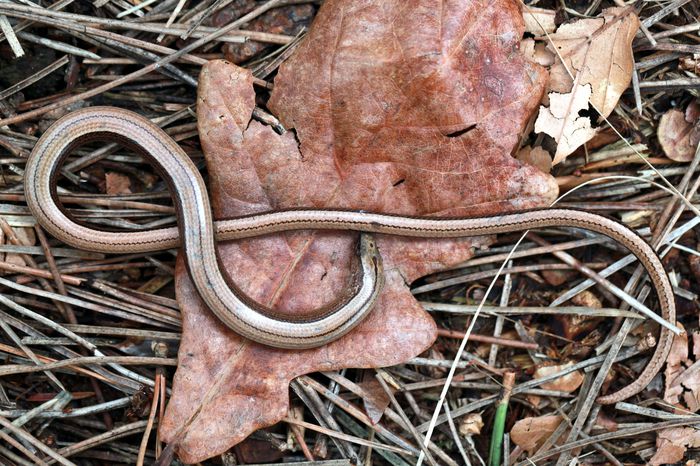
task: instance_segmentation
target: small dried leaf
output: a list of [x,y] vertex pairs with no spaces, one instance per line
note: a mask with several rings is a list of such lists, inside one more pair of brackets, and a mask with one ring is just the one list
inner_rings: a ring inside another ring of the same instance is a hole
[[674,464],[684,459],[687,448],[700,448],[700,430],[692,427],[677,427],[660,431],[657,437],[657,450],[654,455],[649,461],[650,466],[657,466],[670,464]]
[[252,464],[276,462],[284,456],[285,452],[277,448],[270,442],[266,440],[251,438],[247,438],[235,447],[236,458],[243,464]]
[[589,290],[586,290],[574,296],[571,300],[572,304],[574,304],[578,306],[582,306],[594,309],[598,309],[602,308],[602,304],[599,298],[593,293]]
[[546,150],[539,146],[533,148],[528,145],[519,150],[516,156],[516,159],[536,167],[541,171],[545,173],[549,173],[552,167],[552,159],[550,154]]
[[511,441],[524,450],[531,454],[540,447],[549,436],[554,432],[561,422],[561,417],[557,415],[548,415],[536,417],[527,417],[516,422],[513,426],[510,432]]
[[691,145],[691,135],[695,125],[688,122],[683,111],[676,109],[671,109],[662,116],[659,123],[657,134],[659,142],[664,152],[668,158],[678,162],[687,162],[693,159],[695,151],[695,145]]
[[700,60],[697,56],[693,57],[686,56],[679,58],[679,69],[686,70],[692,72],[696,74],[700,73]]
[[[584,377],[581,371],[575,371],[541,385],[542,388],[548,390],[556,390],[570,393],[578,389],[583,382]],[[562,371],[575,364],[571,361],[562,365],[556,365],[544,366],[537,368],[533,376],[534,379],[539,379]]]
[[577,85],[574,91],[564,94],[553,92],[549,94],[550,107],[541,106],[539,114],[535,124],[535,132],[540,133],[546,133],[553,137],[558,144],[553,163],[555,165],[561,162],[581,145],[592,138],[596,132],[591,126],[590,118],[579,116],[579,112],[588,108],[589,100],[591,93],[591,85]]
[[[562,315],[557,320],[562,324],[562,333],[565,338],[570,339],[575,339],[582,335],[585,337],[595,338],[595,333],[593,332],[596,328],[600,321],[600,319],[587,316],[567,315]],[[575,346],[583,345],[584,347],[587,346],[584,342],[576,342]],[[583,348],[576,348],[577,352],[586,350]],[[567,346],[572,351],[574,348]]]
[[[664,393],[664,400],[672,405],[676,405],[680,403],[680,397],[685,390],[678,379],[685,370],[685,364],[688,360],[689,353],[688,336],[685,332],[680,335],[674,336],[670,352],[667,358],[664,373],[664,382],[665,386]],[[682,328],[682,324],[678,325]]]
[[542,276],[549,285],[556,287],[560,286],[570,281],[573,277],[577,275],[577,272],[573,270],[543,270],[541,273]]
[[520,48],[522,53],[525,58],[534,63],[547,67],[551,66],[555,61],[555,56],[547,48],[545,43],[530,38],[526,38],[521,41]]
[[461,436],[465,437],[469,437],[475,435],[479,435],[484,424],[482,417],[479,413],[471,413],[466,416],[460,421],[458,429]]
[[107,172],[105,175],[106,189],[106,193],[112,195],[127,194],[131,193],[131,182],[128,176],[119,173],[113,172]]
[[686,109],[685,114],[686,121],[690,123],[697,122],[700,118],[700,100],[696,99],[689,103]]
[[[684,403],[683,410],[685,412],[689,411],[696,412],[700,410],[700,371],[697,366],[689,356],[689,345],[688,336],[684,334],[683,336],[674,337],[674,341],[667,362],[665,373],[665,384],[664,400],[670,403],[679,405],[681,397]],[[700,339],[699,332],[692,333],[693,341],[693,353],[697,361],[698,342]]]
[[[374,377],[370,377],[357,384],[364,389],[367,394],[362,399],[366,414],[367,414],[374,424],[378,423],[381,419],[386,409],[389,405],[391,401],[389,396],[384,390],[378,380]],[[393,387],[387,384],[390,390],[394,391]]]
[[553,33],[556,28],[555,18],[556,14],[554,10],[527,6],[525,6],[523,10],[523,18],[525,22],[525,31],[539,37],[546,34],[544,33]]
[[[310,3],[284,6],[270,10],[256,18],[246,24],[246,30],[261,31],[269,33],[296,36],[309,26],[315,12],[315,6]],[[269,47],[269,44],[252,40],[248,40],[241,44],[233,43],[223,45],[224,58],[234,63],[238,64],[249,60],[265,49]],[[217,28],[222,27],[256,8],[260,4],[255,0],[238,0],[216,12],[212,17],[212,25]]]

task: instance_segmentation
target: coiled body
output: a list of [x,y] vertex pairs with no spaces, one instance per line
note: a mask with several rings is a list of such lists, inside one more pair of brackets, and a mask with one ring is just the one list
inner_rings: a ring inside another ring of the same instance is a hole
[[[214,241],[245,238],[283,231],[309,229],[344,230],[427,238],[451,238],[502,233],[549,227],[577,227],[603,234],[626,246],[646,269],[656,290],[664,319],[675,323],[675,307],[672,288],[659,257],[645,241],[620,223],[602,216],[570,209],[543,209],[478,218],[442,218],[408,217],[353,211],[306,209],[280,211],[213,222],[206,188],[201,177],[187,155],[159,128],[139,115],[124,110],[102,107],[95,107],[74,112],[61,119],[40,138],[26,166],[25,191],[28,205],[41,225],[57,238],[78,248],[107,253],[130,253],[154,251],[182,246],[187,257],[188,270],[199,293],[211,310],[226,324],[241,335],[264,344],[284,348],[307,348],[319,346],[339,338],[362,320],[374,303],[382,286],[381,260],[373,240],[364,234],[361,239],[360,260],[363,275],[352,298],[338,308],[324,311],[318,318],[302,321],[290,321],[269,313],[249,301],[219,269]],[[179,227],[137,232],[110,232],[98,231],[79,224],[69,217],[57,203],[56,182],[59,166],[74,147],[92,139],[117,141],[142,154],[157,167],[169,185],[178,213]],[[600,398],[599,402],[612,403],[628,397],[642,390],[660,369],[670,349],[672,334],[663,327],[655,354],[637,381],[617,393]]]

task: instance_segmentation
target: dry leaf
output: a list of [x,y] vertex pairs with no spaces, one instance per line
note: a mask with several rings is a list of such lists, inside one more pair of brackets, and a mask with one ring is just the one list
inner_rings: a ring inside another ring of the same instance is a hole
[[[674,336],[670,352],[667,358],[664,373],[664,381],[665,385],[664,394],[664,401],[672,405],[678,405],[680,402],[680,397],[684,390],[683,386],[679,383],[678,379],[684,371],[689,355],[688,336],[685,332],[681,334]],[[691,361],[688,365],[693,364]],[[678,324],[681,328],[683,326]]]
[[536,417],[528,417],[517,421],[513,426],[510,432],[511,441],[524,450],[531,454],[540,447],[549,436],[554,432],[561,422],[561,417],[557,415],[548,415]]
[[676,109],[671,109],[662,116],[659,123],[657,134],[659,142],[666,156],[675,161],[680,162],[687,162],[693,159],[698,141],[691,141],[691,137],[700,123],[700,121],[686,119],[686,113]]
[[574,270],[543,270],[541,273],[542,276],[549,285],[556,287],[563,285],[565,283],[569,282],[572,278],[576,276],[578,272]]
[[582,19],[560,26],[555,34],[550,34],[549,50],[556,54],[555,62],[550,69],[550,108],[541,107],[535,130],[551,135],[558,144],[553,164],[559,163],[577,148],[592,138],[597,133],[591,127],[590,118],[578,116],[579,111],[587,109],[589,102],[597,112],[606,118],[612,112],[622,94],[629,85],[634,67],[631,43],[639,27],[639,20],[631,8],[616,7],[605,9],[600,17]]
[[657,466],[677,463],[685,458],[685,453],[688,448],[700,448],[700,430],[692,427],[677,427],[663,430],[658,433],[656,446],[657,450],[654,455],[649,461],[649,466]]
[[[247,438],[235,447],[236,460],[240,463],[228,463],[231,464],[249,464],[272,463],[280,461],[284,457],[286,452],[278,448],[268,440],[252,438]],[[178,464],[174,462],[171,464]]]
[[[363,405],[368,416],[374,424],[378,423],[381,419],[386,409],[389,405],[391,401],[389,395],[386,393],[377,379],[373,377],[369,377],[357,384],[362,387],[366,394],[362,399]],[[393,394],[395,391],[391,385],[387,384]]]
[[550,154],[546,150],[539,146],[533,148],[530,146],[525,146],[516,153],[516,158],[521,161],[536,167],[544,173],[549,173],[552,166],[552,159]]
[[539,114],[535,124],[535,132],[540,133],[546,133],[553,137],[558,144],[553,163],[555,165],[562,161],[579,147],[594,136],[596,132],[591,126],[590,117],[579,116],[579,112],[588,108],[589,100],[591,93],[591,88],[590,84],[576,86],[575,91],[563,94],[555,92],[549,93],[549,107],[541,106]]
[[[581,371],[575,371],[557,378],[549,382],[543,383],[541,387],[547,390],[555,390],[570,393],[578,389],[583,382],[584,377]],[[533,374],[533,379],[540,379],[562,371],[575,364],[571,361],[561,365],[553,365],[538,367]]]
[[[523,28],[517,1],[507,0],[477,2],[462,0],[436,10],[428,0],[363,1],[331,0],[325,1],[306,39],[279,71],[269,106],[290,131],[281,136],[250,117],[255,103],[251,73],[222,61],[212,61],[202,69],[198,100],[198,125],[210,177],[210,193],[217,218],[299,206],[362,209],[412,215],[476,215],[549,204],[557,192],[554,179],[510,157],[520,132],[542,96],[544,72],[512,52]],[[178,453],[184,462],[197,462],[226,450],[259,428],[276,423],[287,413],[289,381],[300,374],[346,367],[377,367],[397,364],[424,351],[435,338],[435,324],[412,296],[406,283],[469,258],[473,246],[484,240],[415,240],[393,237],[377,237],[385,265],[386,285],[371,315],[348,335],[323,347],[304,351],[279,350],[247,342],[225,327],[201,304],[180,259],[177,272],[178,299],[183,315],[183,332],[172,396],[160,429],[166,442],[177,442]],[[219,245],[222,262],[236,283],[253,299],[282,313],[300,315],[337,300],[348,286],[351,264],[355,259],[355,233],[295,232]]]
[[602,304],[600,300],[594,293],[589,290],[585,290],[571,298],[571,303],[577,306],[581,306],[590,308],[594,309],[598,309],[602,308]]
[[530,38],[526,38],[521,41],[520,48],[521,52],[529,61],[547,67],[555,63],[555,55],[548,50],[545,43]]
[[697,363],[697,343],[699,335],[696,331],[693,335],[693,354],[696,358],[695,362],[690,358],[688,336],[684,335],[674,337],[673,344],[667,362],[664,374],[665,384],[664,397],[665,401],[682,409],[682,412],[700,412],[700,368]]
[[601,319],[588,316],[576,315],[563,315],[556,318],[561,326],[561,333],[563,337],[569,340],[574,340],[583,336],[585,341],[573,341],[566,346],[565,352],[568,357],[574,355],[582,356],[590,350],[590,340],[594,340],[599,336],[595,331],[600,324]]
[[471,413],[460,419],[459,425],[459,434],[464,437],[468,437],[480,434],[484,424],[481,414],[477,413]]
[[546,33],[553,33],[556,28],[555,18],[556,14],[554,10],[525,6],[523,9],[523,17],[525,24],[525,31],[536,36],[542,36]]
[[696,53],[694,57],[686,56],[679,58],[679,68],[682,70],[686,70],[696,74],[700,74],[700,56]]
[[105,172],[106,193],[112,195],[127,194],[131,193],[131,182],[128,176],[119,173],[113,172]]
[[[686,108],[685,117],[687,122],[693,122],[697,123],[700,118],[700,100],[695,99],[690,102]],[[697,140],[700,136],[696,134],[694,137],[694,142],[697,142]]]
[[[562,93],[570,92],[574,86],[590,85],[592,90],[590,100],[596,110],[606,117],[611,113],[620,97],[629,85],[634,65],[631,45],[639,26],[639,21],[632,8],[615,7],[603,10],[601,17],[581,19],[560,26],[555,33],[550,35],[552,42],[548,47],[564,60],[564,64],[558,57],[557,62],[550,70],[550,90]],[[573,81],[569,72],[575,76]]]

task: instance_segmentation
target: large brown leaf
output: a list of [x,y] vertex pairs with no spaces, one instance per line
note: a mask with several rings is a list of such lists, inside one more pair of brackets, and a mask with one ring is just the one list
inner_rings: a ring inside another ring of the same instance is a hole
[[[545,75],[540,68],[523,60],[516,48],[524,27],[516,1],[326,0],[304,42],[290,60],[281,67],[269,105],[291,131],[281,136],[251,118],[255,97],[249,72],[222,61],[211,62],[201,71],[198,107],[199,131],[208,166],[213,207],[218,218],[291,207],[337,207],[419,215],[477,215],[549,204],[557,191],[552,178],[510,157],[521,131],[542,96]],[[177,442],[180,458],[193,463],[224,451],[257,429],[277,422],[287,413],[289,380],[303,373],[347,367],[378,367],[400,363],[424,351],[435,339],[435,324],[411,295],[406,283],[469,258],[473,246],[486,243],[483,239],[423,240],[381,237],[377,239],[385,264],[386,285],[371,315],[347,336],[321,348],[302,351],[277,350],[248,342],[222,326],[200,301],[180,260],[177,275],[178,298],[183,314],[183,334],[173,392],[160,432],[166,442]],[[281,312],[298,315],[336,300],[348,286],[355,251],[355,233],[296,232],[220,245],[224,265],[239,286],[254,299]]]

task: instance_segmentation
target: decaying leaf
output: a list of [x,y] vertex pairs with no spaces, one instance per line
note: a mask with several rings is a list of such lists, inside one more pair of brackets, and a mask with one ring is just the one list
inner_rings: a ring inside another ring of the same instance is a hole
[[[367,395],[362,397],[362,402],[366,413],[372,421],[375,424],[379,422],[383,416],[384,412],[391,402],[389,396],[384,390],[379,382],[376,378],[371,377],[358,383]],[[394,391],[392,386],[388,385],[390,390]]]
[[132,192],[131,189],[131,182],[128,176],[115,172],[106,172],[105,175],[105,193],[112,195],[127,194]]
[[549,173],[552,166],[552,159],[550,154],[546,150],[539,146],[534,147],[526,146],[519,150],[516,156],[517,159],[523,162],[536,167],[544,173]]
[[629,85],[634,67],[631,44],[639,27],[639,20],[631,7],[615,7],[603,10],[601,17],[581,19],[560,26],[555,33],[549,36],[552,42],[548,48],[557,54],[557,61],[550,71],[550,86],[552,91],[563,93],[570,92],[574,85],[590,85],[592,90],[590,101],[596,111],[606,117],[611,113],[620,97]]
[[[537,132],[544,132],[554,137],[558,144],[553,164],[558,163],[595,135],[595,131],[591,128],[589,119],[577,116],[579,111],[588,108],[588,103],[604,117],[609,116],[622,94],[629,85],[634,67],[631,45],[639,26],[639,20],[631,8],[614,7],[603,10],[601,17],[581,19],[560,26],[555,33],[549,35],[548,49],[555,54],[555,62],[550,69],[550,108],[541,107],[538,121],[543,120]],[[560,125],[551,119],[554,114]],[[563,114],[564,109],[569,113]]]
[[602,304],[600,300],[591,290],[585,290],[571,298],[571,303],[577,306],[581,306],[590,308],[594,309],[598,309],[602,308]]
[[[664,401],[679,408],[679,414],[683,414],[700,411],[700,367],[690,358],[689,349],[688,335],[684,333],[674,337],[672,347],[668,357],[664,375],[665,386],[664,395]],[[679,427],[660,431],[657,437],[657,451],[648,464],[654,465],[671,464],[682,460],[688,448],[700,448],[700,431],[692,427]],[[698,333],[693,333],[693,354],[697,359],[697,349]]]
[[[572,279],[578,273],[574,270],[543,270],[541,273],[542,276],[549,285],[556,287],[560,286],[565,283]],[[551,157],[550,159],[550,165],[551,163]]]
[[481,414],[477,413],[471,413],[467,415],[462,417],[459,423],[459,434],[464,437],[468,437],[480,434],[484,424]]
[[540,447],[544,442],[556,429],[562,421],[561,417],[557,415],[548,415],[536,417],[528,417],[517,421],[513,426],[510,432],[511,441],[523,449],[531,453]]
[[687,448],[700,448],[700,430],[692,427],[679,427],[662,430],[658,433],[656,445],[657,449],[654,455],[649,461],[649,465],[656,466],[674,464],[684,459]]
[[532,62],[547,67],[555,63],[555,55],[547,49],[546,44],[540,41],[536,41],[531,38],[526,38],[521,41],[520,48],[523,55]]
[[693,334],[693,358],[689,353],[689,342],[686,334],[674,337],[673,343],[664,373],[665,386],[664,393],[664,401],[681,409],[683,413],[700,411],[700,365],[696,354],[697,342],[700,338],[697,332]]
[[549,94],[550,107],[541,106],[539,114],[535,123],[535,131],[539,133],[546,133],[553,137],[558,144],[553,163],[555,165],[563,160],[576,149],[594,136],[596,131],[592,128],[590,118],[586,116],[579,116],[579,112],[588,108],[591,91],[590,84],[577,86],[573,91],[564,94],[553,92]]
[[546,33],[553,33],[556,28],[555,18],[556,14],[554,10],[525,6],[523,9],[523,16],[525,23],[525,31],[536,36],[542,36]]
[[[575,371],[557,378],[549,382],[541,384],[541,387],[548,390],[555,390],[569,393],[578,389],[583,382],[584,375],[580,371]],[[561,365],[555,365],[543,366],[536,369],[533,375],[533,379],[539,379],[562,371],[575,364],[571,361]]]
[[668,111],[661,117],[657,132],[659,142],[666,156],[675,161],[680,162],[686,162],[691,161],[694,157],[697,145],[700,141],[700,120],[692,110],[699,105],[695,102],[689,106],[685,113],[677,109],[672,109]]
[[664,401],[672,405],[678,405],[680,402],[680,398],[684,390],[679,378],[685,370],[686,363],[689,357],[688,335],[684,333],[674,337],[670,352],[667,358],[664,374],[665,387],[664,394]]
[[[412,215],[476,215],[549,204],[558,191],[552,178],[510,157],[522,129],[543,94],[544,72],[512,52],[524,29],[517,1],[456,1],[436,10],[428,0],[329,0],[324,2],[306,39],[279,71],[268,106],[290,131],[281,136],[251,117],[255,102],[251,73],[222,61],[209,62],[201,74],[197,109],[200,138],[207,162],[213,208],[218,218],[299,206],[361,209]],[[478,239],[446,240],[416,240],[394,237],[377,237],[384,261],[386,285],[371,315],[348,335],[323,347],[304,351],[277,350],[245,341],[222,325],[201,303],[180,260],[176,276],[178,297],[183,316],[183,332],[172,396],[160,429],[164,441],[176,443],[180,458],[188,464],[221,453],[259,428],[276,423],[287,413],[289,381],[300,374],[346,367],[376,367],[397,364],[427,349],[435,338],[435,326],[405,285],[419,277],[467,259]],[[234,280],[252,299],[281,313],[299,316],[337,300],[348,286],[357,235],[352,233],[294,232],[219,245],[222,262]]]

